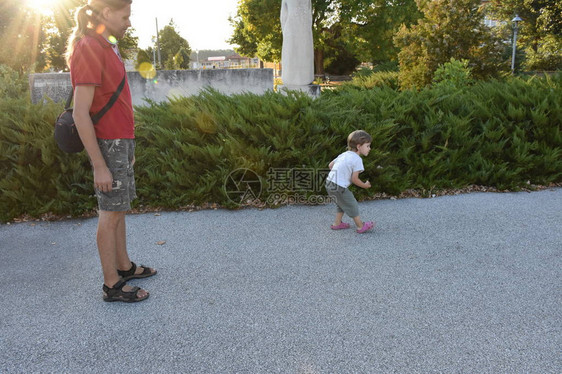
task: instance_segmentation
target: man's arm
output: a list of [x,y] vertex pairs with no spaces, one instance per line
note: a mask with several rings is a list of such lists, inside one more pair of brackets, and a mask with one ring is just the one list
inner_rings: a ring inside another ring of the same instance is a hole
[[113,179],[99,148],[97,141],[93,123],[89,114],[90,109],[93,99],[95,90],[95,86],[91,85],[79,85],[75,87],[74,98],[74,102],[73,117],[80,137],[93,166],[94,178],[94,187],[104,192],[111,192]]

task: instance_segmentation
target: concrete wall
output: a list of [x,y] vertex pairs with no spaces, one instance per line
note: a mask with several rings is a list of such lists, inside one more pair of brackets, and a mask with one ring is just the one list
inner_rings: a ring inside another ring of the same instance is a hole
[[32,103],[38,103],[44,96],[48,97],[57,102],[66,100],[70,94],[71,86],[69,73],[42,73],[40,74],[30,74],[29,78],[31,97]]
[[[210,69],[206,70],[193,70],[159,71],[156,77],[150,80],[145,79],[137,72],[127,72],[134,105],[143,105],[145,98],[159,102],[167,100],[169,97],[194,95],[206,87],[210,87],[228,95],[247,92],[257,94],[262,94],[269,90],[273,90],[273,69]],[[34,103],[38,102],[45,96],[55,101],[65,101],[71,89],[69,73],[43,73],[30,75],[31,98]]]

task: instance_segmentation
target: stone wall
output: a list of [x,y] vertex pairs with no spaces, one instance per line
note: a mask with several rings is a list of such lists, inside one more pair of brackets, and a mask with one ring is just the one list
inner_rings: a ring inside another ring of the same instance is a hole
[[[263,94],[269,90],[273,90],[273,69],[209,69],[207,70],[192,70],[158,71],[158,75],[150,80],[145,79],[137,72],[127,72],[133,100],[133,105],[143,105],[145,98],[159,102],[164,101],[171,97],[178,96],[187,96],[194,95],[204,88],[209,87],[228,95],[247,92],[257,94]],[[30,83],[32,102],[36,103],[40,101],[46,96],[57,102],[66,100],[71,90],[69,73],[43,73],[39,74],[31,74],[29,79]]]

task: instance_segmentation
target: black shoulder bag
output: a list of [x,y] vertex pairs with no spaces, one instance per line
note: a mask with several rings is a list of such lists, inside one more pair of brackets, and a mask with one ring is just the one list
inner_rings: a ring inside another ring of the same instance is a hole
[[[73,110],[70,106],[73,98],[74,89],[72,89],[66,102],[65,109],[62,114],[59,115],[55,122],[54,138],[59,148],[63,151],[69,153],[76,153],[81,152],[84,148],[83,144],[80,138],[73,119]],[[94,125],[98,123],[103,116],[113,105],[117,100],[124,86],[127,77],[125,76],[108,102],[100,111],[91,117]]]

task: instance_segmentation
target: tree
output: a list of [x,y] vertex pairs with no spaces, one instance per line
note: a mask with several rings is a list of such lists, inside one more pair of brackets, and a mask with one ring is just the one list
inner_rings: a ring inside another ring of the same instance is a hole
[[399,50],[393,43],[393,38],[402,24],[409,26],[417,21],[422,15],[417,6],[415,0],[397,0],[393,1],[383,0],[341,0],[341,23],[347,26],[343,28],[345,32],[344,36],[348,39],[353,52],[360,60],[375,63],[390,61],[396,61]]
[[[234,27],[234,33],[229,42],[240,46],[234,50],[241,55],[249,57],[257,56],[262,60],[279,62],[281,58],[282,40],[282,33],[280,21],[281,0],[240,0],[236,17],[229,20]],[[315,68],[316,74],[323,74],[324,69],[323,56],[325,45],[326,31],[328,26],[327,22],[332,10],[330,0],[312,0],[312,25],[314,48]]]
[[6,65],[21,74],[28,71],[41,71],[45,65],[45,61],[44,57],[41,53],[43,45],[45,41],[45,34],[41,26],[41,15],[36,13],[31,9],[21,5],[21,1],[17,0],[3,0],[0,10],[0,42],[2,46],[0,49],[0,64]]
[[[0,14],[0,41],[3,47],[0,53],[0,62],[9,66],[21,73],[29,70],[38,72],[48,69],[57,71],[68,70],[65,58],[67,43],[74,26],[74,13],[75,9],[86,4],[88,0],[58,0],[51,10],[53,14],[48,16],[35,13],[33,9],[21,5],[21,1],[11,0],[4,0]],[[119,44],[120,50],[124,58],[129,58],[133,50],[137,48],[138,38],[133,36],[134,30],[130,29]]]
[[[188,41],[179,35],[176,30],[176,26],[171,19],[170,23],[163,28],[159,33],[159,43],[161,56],[165,69],[174,69],[174,58],[179,51],[184,48],[188,57],[191,51]],[[189,58],[187,62],[189,63]]]
[[241,0],[238,7],[236,18],[230,18],[230,22],[234,27],[234,31],[233,36],[228,40],[232,44],[236,44],[240,47],[235,48],[235,51],[242,56],[253,57],[258,56],[261,60],[279,62],[281,58],[282,34],[279,20],[281,1],[277,0]]
[[335,24],[326,31],[330,35],[324,39],[324,52],[323,50],[325,72],[329,74],[338,75],[348,75],[354,72],[356,67],[360,64],[360,62],[351,51],[350,45],[346,39],[342,37],[343,30],[340,24]]
[[183,46],[176,54],[174,57],[174,69],[189,69],[190,59],[190,54]]
[[[282,32],[280,22],[280,12],[281,0],[240,0],[236,17],[229,20],[234,27],[234,33],[229,42],[240,46],[234,50],[241,55],[249,57],[256,56],[265,61],[273,61],[277,62],[281,60],[282,38]],[[337,28],[339,18],[338,13],[339,2],[327,0],[312,0],[312,26],[314,49],[315,74],[324,74],[324,57],[329,58],[331,62],[338,60],[349,62],[351,60],[343,57],[350,54],[348,50],[349,44],[343,40],[334,41],[333,36],[337,34],[341,38],[341,27]],[[330,45],[338,44],[343,51],[335,51]],[[333,52],[332,56],[324,54]]]
[[[66,24],[57,22],[55,27],[52,28],[53,31],[48,36],[45,50],[49,68],[56,71],[68,71],[65,54],[66,54],[67,43],[74,26],[73,24]],[[123,59],[130,59],[133,57],[138,45],[138,37],[134,36],[135,30],[130,28],[123,37],[119,41],[118,45],[120,53]]]
[[560,37],[562,36],[562,2],[558,1],[544,1],[545,5],[541,11],[541,15],[539,17],[539,26],[544,29],[548,33]]
[[[402,23],[409,24],[421,17],[414,0],[312,0],[314,53],[316,74],[323,74],[325,68],[329,71],[347,71],[351,65],[356,65],[358,61],[381,61],[396,60],[398,51],[392,41],[394,34]],[[240,0],[237,16],[230,21],[234,28],[234,34],[228,42],[239,45],[235,52],[248,57],[256,56],[265,61],[279,61],[281,57],[282,35],[279,19],[281,0]]]
[[138,37],[134,36],[135,32],[135,28],[129,28],[123,37],[119,40],[118,44],[119,50],[121,55],[124,60],[133,59],[135,54],[138,49]]
[[399,78],[401,87],[406,88],[416,87],[421,88],[431,83],[433,75],[438,66],[447,62],[452,58],[459,60],[465,59],[469,61],[469,65],[475,78],[484,78],[496,75],[502,69],[501,58],[502,46],[494,37],[483,21],[484,15],[481,8],[481,0],[416,0],[424,16],[414,25],[410,27],[402,26],[394,39],[396,46],[400,48],[399,54],[400,70]]
[[139,49],[137,53],[136,60],[135,69],[138,71],[142,63],[148,63],[152,64],[152,59],[151,57],[146,50]]
[[492,0],[488,10],[494,18],[505,22],[499,31],[505,40],[510,40],[512,33],[512,19],[516,13],[524,20],[519,25],[518,39],[517,44],[522,46],[525,53],[524,67],[529,70],[553,70],[562,69],[562,28],[562,3],[558,0]]
[[56,7],[52,8],[52,16],[45,18],[42,23],[43,30],[46,30],[46,41],[43,52],[47,60],[47,68],[57,71],[68,71],[65,57],[67,42],[74,26],[74,18],[73,14],[76,8],[86,4],[88,0],[59,0]]

